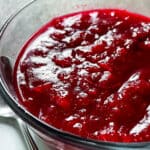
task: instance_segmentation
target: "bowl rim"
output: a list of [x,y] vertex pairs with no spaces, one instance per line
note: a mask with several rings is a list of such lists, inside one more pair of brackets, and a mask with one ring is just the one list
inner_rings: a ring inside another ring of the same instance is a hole
[[[83,138],[79,136],[71,134],[71,133],[63,131],[52,126],[44,122],[39,119],[23,108],[14,98],[5,87],[4,83],[2,80],[2,76],[0,73],[0,94],[2,97],[6,102],[18,116],[22,119],[29,125],[47,136],[47,135],[50,137],[65,143],[70,144],[77,147],[84,147],[82,146],[89,148],[107,148],[114,147],[135,148],[146,146],[150,146],[150,142],[133,142],[127,143],[119,142],[101,141],[90,139]],[[31,0],[31,1],[27,3],[22,7],[12,14],[4,23],[0,29],[0,42],[3,36],[3,35],[7,29],[7,28],[16,17],[25,9],[33,3],[40,0]]]

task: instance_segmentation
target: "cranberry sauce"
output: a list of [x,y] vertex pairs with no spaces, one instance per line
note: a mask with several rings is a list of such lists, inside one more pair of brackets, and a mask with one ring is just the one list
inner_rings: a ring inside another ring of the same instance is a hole
[[131,142],[150,141],[150,18],[145,17],[122,10],[117,10],[106,9],[102,10],[94,10],[77,13],[55,18],[39,30],[26,44],[23,48],[15,64],[14,79],[15,89],[21,104],[28,110],[42,120],[55,127],[83,137],[107,141]]

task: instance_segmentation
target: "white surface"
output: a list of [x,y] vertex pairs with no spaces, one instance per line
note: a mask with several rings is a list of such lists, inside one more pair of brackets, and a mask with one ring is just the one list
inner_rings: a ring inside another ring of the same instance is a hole
[[0,0],[0,28],[4,22],[13,12],[19,8],[24,4],[29,1],[31,0]]
[[0,149],[3,150],[27,150],[27,148],[21,136],[17,130],[17,128],[16,128],[10,124],[10,125],[7,123],[0,122]]

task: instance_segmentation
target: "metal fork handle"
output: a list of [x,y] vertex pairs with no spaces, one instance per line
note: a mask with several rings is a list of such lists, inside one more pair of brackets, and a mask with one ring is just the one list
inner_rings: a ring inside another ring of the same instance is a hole
[[29,150],[38,150],[38,148],[35,142],[31,136],[31,135],[28,128],[27,129],[27,125],[19,118],[16,118],[16,120],[19,126],[23,136],[26,142],[27,146]]

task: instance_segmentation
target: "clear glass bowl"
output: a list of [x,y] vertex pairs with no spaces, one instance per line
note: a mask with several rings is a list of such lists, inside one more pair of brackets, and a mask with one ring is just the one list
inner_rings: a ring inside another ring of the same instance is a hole
[[6,76],[11,78],[11,73],[7,67],[4,63],[5,60],[3,56],[9,58],[12,68],[13,68],[16,58],[21,48],[27,39],[39,28],[54,17],[69,13],[85,10],[103,8],[113,8],[126,9],[130,11],[142,14],[148,16],[150,15],[150,0],[144,0],[140,1],[134,0],[77,0],[43,0],[45,1],[39,0],[35,0],[19,11],[19,12],[8,19],[0,31],[0,58],[1,56],[0,63],[0,93],[3,98],[10,106],[16,113],[16,114],[26,122],[31,130],[32,133],[36,139],[38,144],[39,142],[43,143],[43,147],[39,149],[48,149],[52,146],[54,149],[69,150],[75,150],[84,149],[97,150],[95,149],[104,150],[118,150],[141,149],[146,149],[144,150],[150,149],[150,142],[136,143],[124,143],[97,141],[82,138],[59,130],[41,121],[28,112],[17,102],[17,98],[13,91],[13,87],[10,81],[6,81]]

